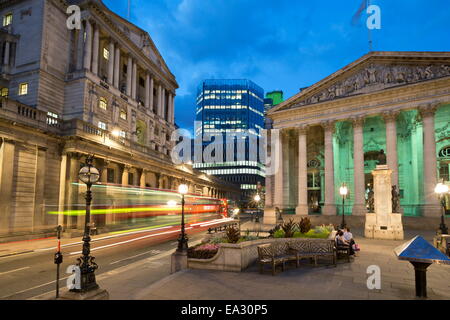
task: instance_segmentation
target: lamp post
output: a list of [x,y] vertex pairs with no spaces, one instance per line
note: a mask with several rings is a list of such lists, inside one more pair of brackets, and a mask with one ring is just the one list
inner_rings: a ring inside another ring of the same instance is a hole
[[181,184],[178,189],[178,191],[181,195],[182,216],[181,233],[178,239],[178,245],[177,252],[187,252],[188,248],[188,239],[185,233],[185,228],[184,209],[185,201],[184,197],[186,193],[187,194],[188,190],[188,186],[185,184]]
[[448,234],[448,229],[446,225],[445,224],[445,210],[446,212],[445,203],[445,194],[449,193],[449,188],[445,183],[441,182],[436,185],[435,189],[435,193],[438,194],[441,204],[442,208],[442,212],[440,228],[441,234]]
[[342,218],[341,229],[345,228],[346,227],[345,218],[345,197],[346,197],[348,193],[348,189],[346,185],[345,187],[345,183],[344,185],[343,183],[339,190],[342,197]]
[[94,156],[89,155],[86,160],[86,164],[79,172],[79,178],[87,187],[86,197],[85,195],[86,203],[85,226],[84,231],[82,256],[76,260],[78,261],[77,265],[80,267],[81,279],[81,289],[74,289],[71,291],[81,292],[85,292],[99,288],[95,278],[95,271],[99,266],[94,262],[95,258],[90,255],[90,230],[91,226],[90,219],[90,211],[92,196],[91,188],[99,179],[99,172],[92,164]]
[[261,198],[259,194],[256,194],[254,198],[255,203],[256,201],[257,207],[257,213],[256,217],[255,222],[259,223],[259,212],[260,214],[259,208],[260,210],[259,205]]

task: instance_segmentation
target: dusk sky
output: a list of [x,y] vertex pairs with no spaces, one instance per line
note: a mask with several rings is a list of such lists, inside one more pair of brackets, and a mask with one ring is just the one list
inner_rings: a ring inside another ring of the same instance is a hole
[[[368,52],[368,32],[365,26],[366,14],[361,15],[359,25],[352,24],[352,18],[361,4],[361,0],[330,1],[288,0],[132,0],[131,21],[149,33],[179,83],[176,100],[176,122],[180,127],[192,130],[194,120],[196,88],[203,79],[249,79],[260,85],[266,92],[283,89],[286,99],[297,93],[300,88],[310,86],[355,60]],[[371,0],[371,4],[381,6],[381,30],[372,31],[374,51],[450,51],[450,1],[444,0]],[[127,17],[127,0],[103,0],[107,6],[123,17]]]

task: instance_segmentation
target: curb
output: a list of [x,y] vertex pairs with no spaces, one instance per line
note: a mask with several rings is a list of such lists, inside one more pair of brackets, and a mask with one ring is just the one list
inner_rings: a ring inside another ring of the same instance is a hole
[[20,252],[15,252],[3,255],[0,255],[0,258],[8,257],[13,256],[24,254],[31,253],[35,252],[35,250],[30,250],[26,251]]

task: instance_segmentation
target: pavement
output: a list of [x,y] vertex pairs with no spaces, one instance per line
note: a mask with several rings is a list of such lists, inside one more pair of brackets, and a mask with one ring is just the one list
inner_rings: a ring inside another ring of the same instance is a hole
[[[362,229],[354,231],[356,241],[361,247],[361,252],[349,263],[345,260],[339,260],[337,267],[327,265],[325,261],[316,268],[306,261],[297,268],[293,265],[283,272],[279,271],[274,277],[269,270],[263,274],[259,274],[259,268],[255,264],[243,272],[228,272],[197,270],[186,270],[170,275],[170,252],[133,263],[107,273],[97,279],[101,288],[108,290],[111,300],[317,300],[415,300],[415,290],[414,269],[410,263],[398,260],[393,251],[396,247],[417,235],[421,235],[430,242],[433,237],[433,232],[406,232],[405,240],[400,241],[367,239],[362,236]],[[431,265],[427,271],[428,291],[428,300],[450,300],[450,265]],[[381,268],[381,289],[370,290],[367,286],[368,267],[375,265]],[[165,271],[152,278],[148,276],[156,269]],[[45,295],[34,299],[46,299]]]

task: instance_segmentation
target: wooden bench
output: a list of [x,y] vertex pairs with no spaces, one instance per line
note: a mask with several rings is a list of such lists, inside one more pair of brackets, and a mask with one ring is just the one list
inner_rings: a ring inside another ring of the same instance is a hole
[[297,268],[298,266],[298,260],[296,254],[289,247],[286,243],[280,243],[276,244],[267,244],[261,245],[257,247],[258,251],[258,261],[260,269],[260,273],[263,273],[264,265],[269,264],[272,270],[272,275],[275,275],[276,271],[276,266],[281,265],[283,272],[285,269],[285,263],[289,261],[297,261]]
[[336,256],[342,256],[346,257],[347,261],[350,262],[350,246],[348,245],[344,245],[339,242],[338,241],[336,237],[335,242]]
[[326,240],[316,239],[312,240],[301,239],[283,242],[278,242],[270,244],[266,244],[258,246],[258,261],[260,269],[260,273],[263,273],[264,264],[270,264],[272,268],[272,275],[275,275],[276,266],[280,264],[284,272],[286,262],[295,260],[297,268],[301,259],[310,259],[314,261],[314,265],[317,266],[318,258],[321,257],[328,257],[332,259],[332,264],[336,266],[337,264],[337,259],[336,252],[333,240]]

